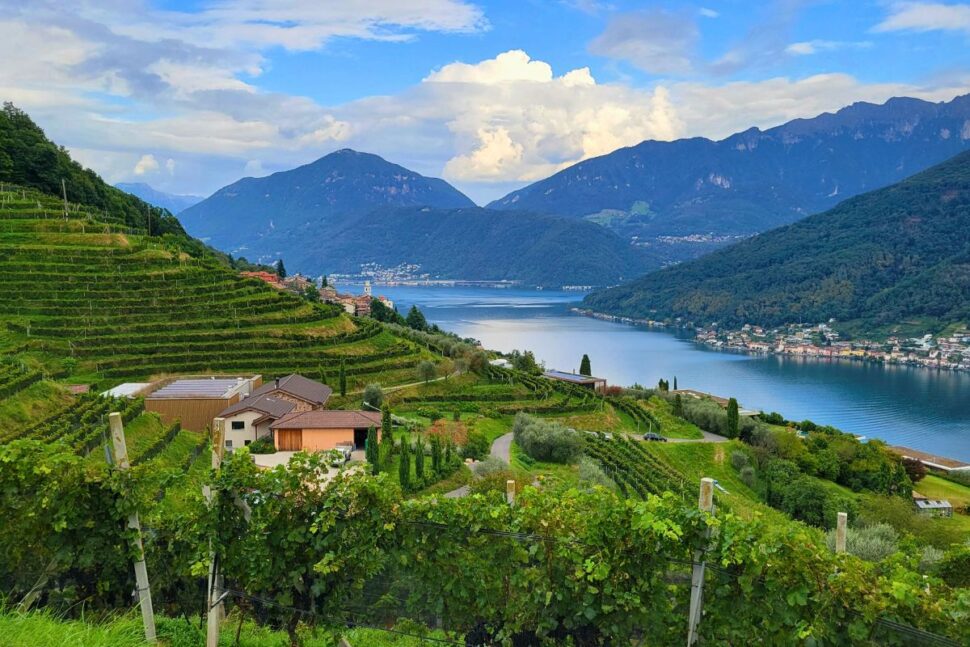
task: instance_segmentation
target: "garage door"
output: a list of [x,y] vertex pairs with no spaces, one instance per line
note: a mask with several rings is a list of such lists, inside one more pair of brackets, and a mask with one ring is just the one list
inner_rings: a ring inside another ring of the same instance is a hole
[[302,430],[277,430],[277,449],[281,451],[300,451],[302,448]]

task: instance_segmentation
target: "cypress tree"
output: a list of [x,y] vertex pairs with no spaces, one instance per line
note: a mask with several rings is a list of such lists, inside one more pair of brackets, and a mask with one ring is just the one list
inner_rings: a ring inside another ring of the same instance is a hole
[[582,375],[587,376],[591,376],[591,369],[590,360],[587,354],[583,354],[581,361],[579,372]]
[[727,412],[727,436],[730,438],[737,438],[739,431],[739,408],[737,400],[733,397],[728,401]]
[[410,486],[410,462],[409,445],[406,439],[402,439],[399,463],[399,480],[402,490],[407,491]]
[[275,270],[278,278],[283,279],[287,277],[287,273],[282,259],[279,259],[275,265]]
[[416,480],[418,484],[423,483],[424,477],[424,465],[425,457],[423,440],[419,438],[415,444],[414,450],[415,452],[415,466]]
[[675,391],[678,390],[677,376],[674,376],[673,384],[673,388]]
[[453,447],[452,443],[450,440],[446,441],[445,449],[444,464],[447,470],[451,468],[453,461]]
[[339,391],[341,396],[345,396],[347,388],[347,381],[345,365],[345,360],[342,359],[340,364],[339,373]]
[[433,435],[430,440],[431,452],[432,469],[436,474],[440,474],[442,471],[442,450],[440,438],[436,435]]
[[382,408],[382,416],[381,429],[382,439],[387,439],[387,441],[393,444],[393,437],[391,415],[388,405],[384,404]]
[[680,393],[675,395],[673,406],[673,412],[675,416],[683,418],[684,414],[683,407],[683,401]]
[[374,426],[370,426],[367,433],[366,445],[366,449],[365,453],[367,461],[372,465],[372,473],[377,474],[380,470],[380,449],[378,443],[377,432]]

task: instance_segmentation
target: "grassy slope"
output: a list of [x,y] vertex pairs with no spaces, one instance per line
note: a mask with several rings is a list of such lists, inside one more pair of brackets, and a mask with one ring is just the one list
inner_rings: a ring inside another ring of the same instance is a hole
[[[66,620],[41,612],[22,614],[0,611],[0,635],[4,647],[47,647],[53,644],[75,647],[142,647],[148,644],[145,640],[140,615],[134,612],[101,620]],[[261,627],[248,620],[243,621],[238,644],[236,640],[237,619],[231,613],[223,625],[220,635],[220,647],[288,647],[290,643],[285,633]],[[157,617],[157,629],[162,647],[199,647],[204,644],[204,635],[198,628],[198,623],[190,624],[186,620]],[[415,637],[392,634],[374,629],[350,629],[342,635],[354,647],[418,647],[429,643]],[[307,631],[301,636],[303,647],[331,647],[332,643],[322,635]],[[436,631],[430,636],[441,636]]]

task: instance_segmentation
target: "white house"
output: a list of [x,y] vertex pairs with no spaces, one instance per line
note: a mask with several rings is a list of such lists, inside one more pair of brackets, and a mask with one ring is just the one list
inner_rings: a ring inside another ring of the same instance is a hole
[[255,396],[243,400],[223,410],[218,416],[225,419],[225,447],[230,450],[248,445],[259,438],[271,436],[270,425],[295,409],[296,403],[272,396]]

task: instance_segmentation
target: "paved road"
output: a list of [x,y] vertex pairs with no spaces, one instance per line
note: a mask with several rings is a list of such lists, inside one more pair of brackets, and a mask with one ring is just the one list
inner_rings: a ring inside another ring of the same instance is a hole
[[725,442],[729,440],[728,438],[702,430],[703,439],[690,439],[668,438],[668,442],[675,442],[679,443],[684,442],[693,442],[716,443]]

